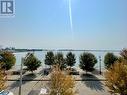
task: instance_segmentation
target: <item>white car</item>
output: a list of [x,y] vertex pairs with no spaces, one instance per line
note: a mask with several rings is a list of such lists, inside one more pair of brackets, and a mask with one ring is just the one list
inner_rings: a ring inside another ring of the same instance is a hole
[[0,90],[0,95],[14,95],[12,92],[3,90],[1,92]]

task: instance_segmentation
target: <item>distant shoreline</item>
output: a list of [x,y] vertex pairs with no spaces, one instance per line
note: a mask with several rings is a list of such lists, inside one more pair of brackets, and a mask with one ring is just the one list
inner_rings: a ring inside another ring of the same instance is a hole
[[1,51],[8,51],[14,53],[26,52],[30,52],[43,51],[59,51],[57,52],[61,51],[59,52],[66,51],[82,51],[91,52],[89,51],[94,52],[119,52],[122,50],[108,50],[104,49],[106,50],[101,49],[103,50],[89,49],[1,49]]

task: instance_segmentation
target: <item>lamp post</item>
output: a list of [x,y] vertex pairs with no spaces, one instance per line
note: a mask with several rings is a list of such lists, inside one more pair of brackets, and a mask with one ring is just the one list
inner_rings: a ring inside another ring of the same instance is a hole
[[22,92],[22,75],[23,63],[24,59],[22,57],[21,61],[21,65],[20,72],[20,80],[19,91],[19,95],[23,95],[21,94]]
[[100,72],[100,76],[102,74],[101,69],[101,56],[99,56],[99,64]]

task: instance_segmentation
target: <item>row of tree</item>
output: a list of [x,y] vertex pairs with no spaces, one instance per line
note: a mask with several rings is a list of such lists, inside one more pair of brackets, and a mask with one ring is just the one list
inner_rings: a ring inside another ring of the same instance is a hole
[[52,51],[51,51],[47,52],[47,54],[45,56],[45,64],[50,66],[50,67],[54,65],[56,65],[60,66],[61,71],[62,70],[68,66],[71,67],[75,65],[76,61],[75,55],[71,52],[69,52],[66,56],[66,57],[65,59],[62,53],[60,53],[60,52],[55,55],[54,54]]
[[[64,58],[63,54],[59,52],[60,53],[55,54],[51,51],[49,51],[45,56],[45,64],[50,66],[50,69],[53,65],[57,65],[59,66],[61,70],[63,70],[67,67],[71,68],[71,67],[75,65],[76,61],[75,54],[71,53],[73,52],[68,52],[66,56],[66,58]],[[89,53],[85,53],[85,51],[82,55],[81,53],[80,60],[80,68],[84,70],[88,71],[92,70],[95,64],[96,62],[97,64],[97,60],[96,58],[93,54]],[[36,58],[34,54],[35,53],[28,53],[24,59],[23,62],[24,66],[25,66],[28,68],[26,69],[33,72],[34,70],[38,70],[36,69],[41,66],[41,61]],[[14,55],[14,54],[10,53],[12,52],[2,52],[1,54],[0,52],[1,59],[0,61],[2,65],[1,64],[2,68],[3,69],[4,69],[8,70],[12,68],[12,65],[13,67],[16,61],[16,59]]]
[[[68,67],[70,68],[74,66],[76,62],[76,58],[74,53],[70,52],[67,53],[65,58],[63,55],[63,53],[59,52],[56,54],[55,54],[51,51],[49,51],[45,56],[45,60],[44,62],[45,64],[50,66],[50,68],[54,65],[59,65],[61,70],[66,69],[64,68]],[[81,54],[79,60],[79,66],[83,71],[84,69],[87,73],[87,71],[91,71],[94,70],[94,67],[97,62],[97,59],[94,54],[86,52],[85,52]],[[2,68],[7,70],[11,69],[14,65],[16,61],[16,59],[13,53],[7,52],[1,52],[0,55],[0,61]],[[37,70],[38,67],[41,66],[41,61],[36,58],[34,54],[35,53],[28,53],[24,59],[24,66],[26,66],[28,70],[34,72],[32,71]],[[120,59],[120,57],[118,57],[112,53],[107,53],[105,56],[104,60],[105,66],[107,69],[112,65],[113,65],[116,60]],[[126,55],[123,53],[121,53],[122,56]]]
[[[53,67],[51,66],[58,65],[61,70],[63,70],[68,67],[69,68],[70,68],[75,65],[76,61],[75,54],[71,53],[73,52],[68,52],[65,58],[64,58],[63,54],[59,52],[60,53],[55,54],[51,51],[49,51],[45,56],[45,64],[50,66],[51,69]],[[94,70],[94,67],[97,62],[97,60],[95,56],[91,53],[84,52],[84,53],[80,55],[80,62],[79,66],[81,69],[87,71],[85,72],[90,71]],[[27,57],[24,62],[24,65],[27,66],[28,70],[33,71],[37,69],[40,65],[40,62],[37,62],[39,61],[32,63],[31,60],[36,60],[34,59],[39,60],[30,56],[32,55],[33,56],[34,56],[33,54],[27,54]],[[32,67],[29,66],[34,66],[34,70]],[[36,65],[34,64],[36,63]]]
[[[70,66],[68,67],[74,66],[75,62],[75,55],[71,52],[69,52],[66,56],[66,58],[64,58],[62,53],[58,53],[55,55],[54,56],[53,52],[47,52],[47,54],[45,56],[45,64],[49,65],[51,68],[53,64],[61,67],[60,70],[56,68],[55,72],[53,71],[51,75],[51,79],[50,88],[52,89],[51,91],[51,95],[56,95],[56,93],[65,93],[65,95],[73,95],[73,89],[75,84],[73,79],[71,76],[65,75],[66,74],[62,73],[62,69],[66,68],[63,66]],[[117,94],[122,95],[127,95],[127,49],[125,49],[119,54],[122,56],[116,56],[112,53],[107,53],[105,56],[105,60],[104,60],[107,71],[105,76],[107,81],[106,80],[106,85],[110,90],[111,93],[115,95]],[[13,54],[8,52],[5,52],[0,54],[0,90],[3,90],[5,87],[5,81],[2,80],[6,80],[6,76],[4,71],[2,70],[11,68],[15,62],[15,58]],[[94,65],[97,63],[97,59],[96,58],[93,54],[84,52],[80,56],[80,68],[84,70],[89,71],[93,70]],[[40,65],[41,67],[41,62],[35,57],[33,53],[28,53],[24,59],[24,65],[28,67],[26,68],[31,71],[32,71],[36,70]],[[7,62],[9,64],[4,64]]]

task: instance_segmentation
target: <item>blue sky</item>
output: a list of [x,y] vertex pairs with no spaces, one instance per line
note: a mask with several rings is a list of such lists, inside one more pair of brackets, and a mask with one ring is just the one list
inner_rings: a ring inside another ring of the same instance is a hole
[[71,0],[72,15],[73,27],[73,31],[71,31],[69,13],[69,7],[68,0],[15,0],[16,4],[15,17],[13,18],[0,18],[0,45],[6,46],[10,46],[18,48],[46,48],[51,49],[62,48],[83,49],[118,49],[127,48],[127,0]]

